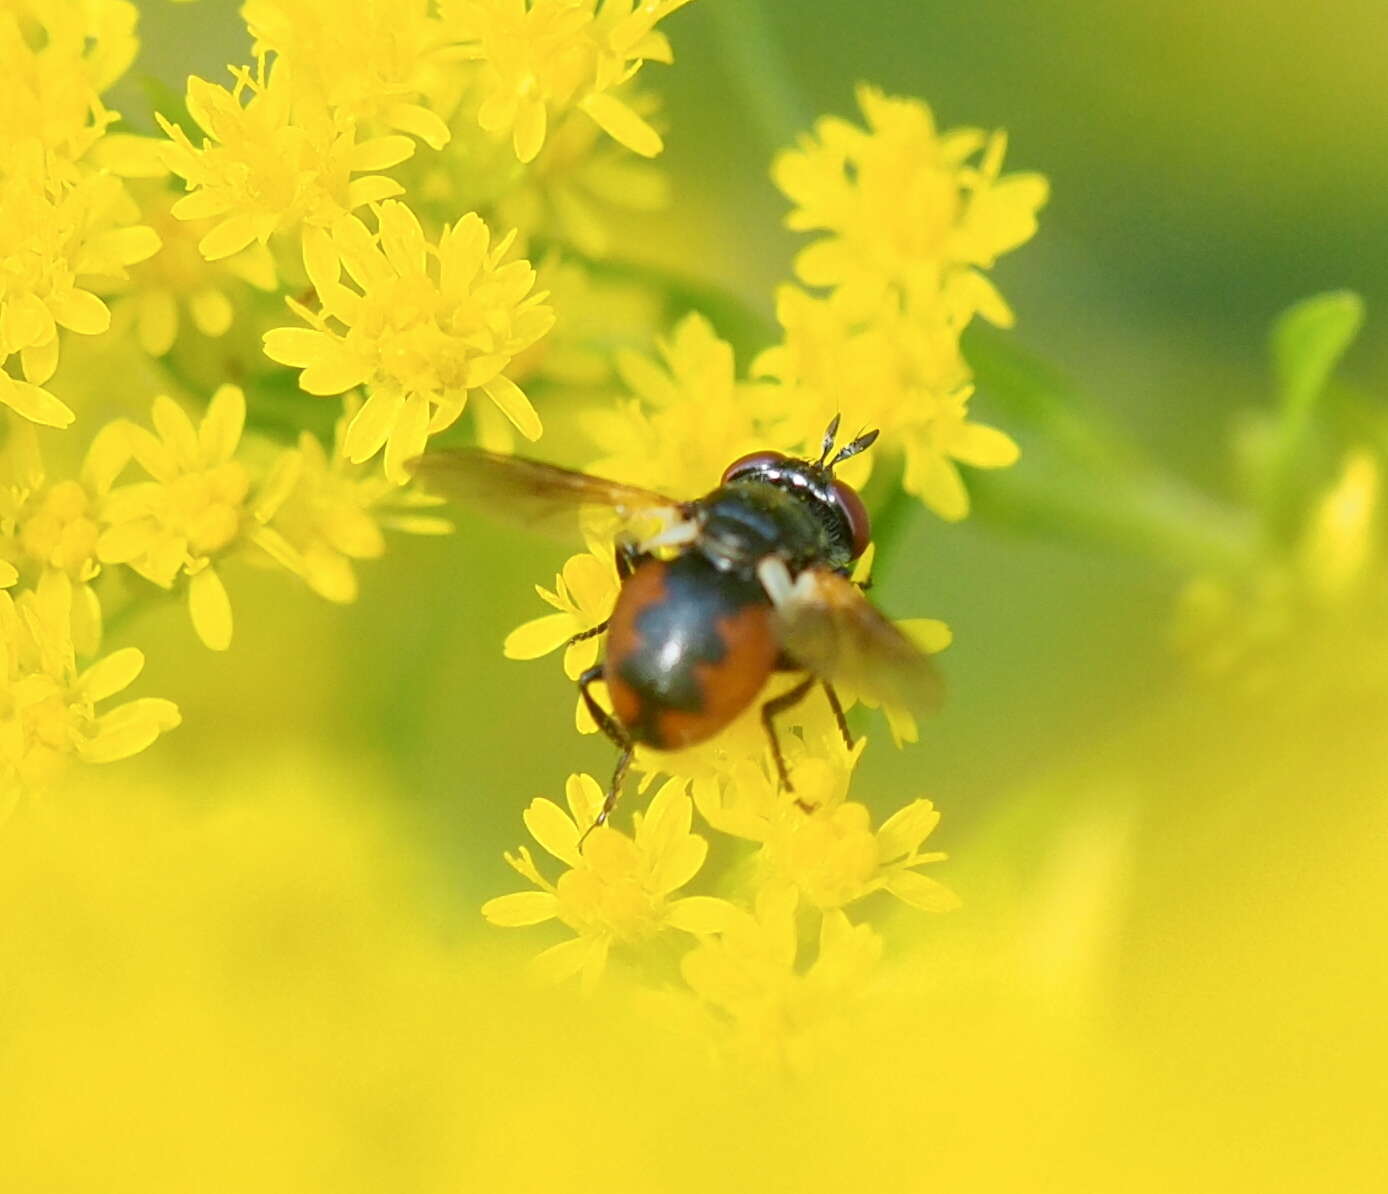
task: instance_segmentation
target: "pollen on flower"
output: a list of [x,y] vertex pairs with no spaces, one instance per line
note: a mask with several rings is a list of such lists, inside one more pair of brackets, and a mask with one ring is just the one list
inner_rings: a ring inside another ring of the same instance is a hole
[[170,171],[185,180],[189,192],[171,208],[177,219],[212,221],[199,243],[199,250],[210,262],[231,256],[255,242],[265,244],[275,234],[309,226],[325,228],[352,209],[402,193],[399,184],[379,173],[410,157],[415,141],[400,133],[358,139],[355,121],[330,109],[322,97],[296,84],[289,67],[282,60],[269,67],[262,55],[255,73],[243,67],[231,69],[236,82],[231,90],[191,75],[186,96],[188,111],[206,135],[196,147],[183,129],[159,114],[159,124],[169,139],[162,147],[163,162]]
[[707,855],[707,841],[691,832],[692,804],[679,782],[667,783],[652,799],[644,815],[638,813],[633,837],[606,826],[595,828],[579,848],[583,833],[593,824],[603,799],[602,789],[589,775],[574,775],[566,784],[567,812],[549,800],[536,799],[525,812],[525,823],[536,843],[567,868],[554,883],[545,877],[524,846],[506,861],[537,889],[494,898],[483,906],[483,915],[494,924],[519,927],[558,919],[576,935],[542,953],[536,960],[537,971],[556,982],[579,974],[589,988],[599,979],[612,947],[638,945],[671,928],[697,933],[712,931],[727,919],[724,901],[696,896],[672,899],[672,894],[696,876]]
[[[385,448],[385,475],[402,484],[409,478],[404,463],[422,452],[429,435],[450,426],[461,414],[472,390],[481,390],[528,440],[539,438],[540,419],[522,390],[504,372],[515,357],[550,329],[554,317],[543,292],[534,292],[535,272],[525,260],[506,261],[512,237],[493,245],[486,224],[473,212],[442,232],[436,245],[428,242],[416,217],[403,203],[380,204],[377,233],[351,215],[337,220],[330,234],[305,236],[305,261],[322,307],[318,312],[293,304],[309,328],[279,328],[265,335],[265,352],[272,360],[301,369],[300,387],[311,394],[334,395],[363,385],[368,399],[346,429],[345,450],[349,460],[361,463]],[[344,269],[358,289],[341,281]]]

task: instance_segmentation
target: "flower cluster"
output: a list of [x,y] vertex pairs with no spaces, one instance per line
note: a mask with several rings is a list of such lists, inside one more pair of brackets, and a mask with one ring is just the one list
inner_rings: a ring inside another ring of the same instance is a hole
[[882,445],[899,449],[905,460],[904,486],[944,519],[960,519],[968,513],[968,498],[956,464],[995,469],[1014,463],[1018,450],[1005,433],[968,421],[971,373],[960,348],[960,335],[976,314],[999,326],[1011,326],[1013,313],[982,271],[1032,236],[1049,186],[1036,174],[1000,175],[1007,137],[970,128],[938,132],[928,106],[862,85],[857,96],[868,128],[827,117],[797,147],[776,158],[774,181],[795,206],[786,223],[795,230],[823,234],[795,258],[795,275],[810,292],[787,285],[776,300],[784,340],[757,358],[752,371],[785,385],[795,410],[813,411],[824,421],[836,411],[882,431]]
[[[800,280],[825,294],[784,285],[777,298],[784,339],[755,358],[749,379],[738,374],[732,345],[697,311],[684,316],[649,351],[621,350],[614,363],[628,397],[584,411],[579,423],[593,445],[583,466],[595,474],[690,500],[712,489],[729,460],[758,449],[817,456],[826,423],[881,429],[883,445],[905,455],[904,485],[944,517],[963,517],[969,505],[955,462],[993,468],[1012,462],[1017,450],[1003,433],[968,421],[969,374],[959,337],[975,313],[1004,324],[1011,314],[980,270],[1030,236],[1046,184],[1035,176],[998,177],[1004,140],[972,131],[936,134],[925,106],[861,90],[868,131],[826,119],[811,140],[777,160],[776,180],[798,205],[791,225],[829,233],[795,262]],[[677,969],[688,1000],[729,1031],[731,1043],[794,1065],[865,982],[883,947],[868,919],[888,895],[919,911],[947,912],[957,899],[926,870],[945,856],[924,847],[940,818],[930,799],[915,798],[884,819],[849,793],[867,738],[847,747],[834,708],[816,691],[777,717],[790,783],[783,783],[758,712],[761,705],[794,687],[800,676],[776,676],[754,704],[705,744],[668,753],[638,747],[631,768],[656,792],[630,837],[610,824],[591,830],[604,793],[587,775],[569,779],[569,814],[544,799],[533,802],[524,820],[536,842],[567,869],[552,880],[524,847],[507,860],[535,889],[492,900],[483,911],[494,924],[518,926],[558,920],[573,934],[541,955],[538,969],[555,979],[579,973],[590,987],[609,960],[667,956],[653,939],[687,943]],[[515,629],[504,642],[507,656],[528,660],[561,648],[570,680],[594,664],[620,587],[610,528],[591,522],[587,549],[566,561],[551,588],[536,588],[552,611]],[[928,619],[902,626],[928,652],[948,646],[949,628]],[[916,725],[906,710],[886,709],[897,743],[916,739]],[[865,482],[875,450],[845,463],[840,474],[853,485]],[[584,733],[598,729],[582,700],[575,721]],[[846,709],[866,701],[845,682],[838,686]],[[854,579],[865,585],[873,553],[867,552]],[[710,837],[692,833],[696,813]]]

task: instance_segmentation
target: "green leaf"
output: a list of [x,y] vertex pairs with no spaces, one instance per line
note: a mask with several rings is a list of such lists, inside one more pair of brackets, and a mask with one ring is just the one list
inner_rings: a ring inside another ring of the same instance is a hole
[[1364,318],[1363,298],[1351,291],[1341,290],[1312,296],[1297,303],[1283,312],[1274,325],[1271,340],[1272,357],[1284,419],[1298,426],[1303,424],[1323,391],[1333,370],[1358,333]]

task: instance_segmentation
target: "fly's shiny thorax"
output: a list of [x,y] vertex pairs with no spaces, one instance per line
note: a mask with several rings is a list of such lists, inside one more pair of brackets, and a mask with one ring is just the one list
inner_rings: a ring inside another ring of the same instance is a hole
[[725,569],[750,568],[767,555],[778,554],[797,568],[816,560],[827,560],[835,553],[832,538],[807,497],[762,478],[746,478],[723,485],[695,504],[699,528],[699,548],[715,565]]

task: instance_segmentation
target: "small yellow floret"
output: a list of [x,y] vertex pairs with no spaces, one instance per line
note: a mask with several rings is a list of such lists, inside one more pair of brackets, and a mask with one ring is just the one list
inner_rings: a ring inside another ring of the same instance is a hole
[[545,951],[536,960],[537,969],[555,982],[579,974],[590,988],[600,976],[612,946],[642,944],[670,927],[696,933],[709,931],[723,922],[722,902],[701,896],[670,900],[671,893],[688,883],[703,865],[708,843],[691,832],[692,805],[679,783],[667,783],[652,799],[644,815],[638,814],[633,838],[604,825],[592,831],[580,849],[580,837],[592,825],[604,798],[601,789],[589,775],[574,775],[566,786],[568,814],[550,800],[534,800],[525,812],[525,823],[535,841],[568,868],[553,884],[541,874],[525,846],[506,860],[538,889],[499,897],[485,903],[482,914],[494,924],[523,927],[559,918],[577,936]]
[[[305,262],[321,303],[321,313],[291,304],[311,327],[275,329],[265,335],[265,352],[274,361],[302,369],[300,387],[312,394],[334,395],[362,385],[368,398],[347,429],[344,449],[349,460],[360,463],[385,448],[386,476],[402,484],[409,478],[404,463],[423,451],[428,436],[452,424],[461,414],[472,390],[481,389],[528,440],[541,434],[540,419],[522,390],[504,374],[514,357],[547,333],[555,318],[543,292],[532,292],[536,274],[526,260],[505,261],[512,237],[493,245],[486,225],[472,212],[442,233],[436,246],[427,242],[417,219],[404,203],[388,202],[378,207],[378,231],[373,235],[357,217],[340,218],[329,234],[305,233]],[[344,269],[357,289],[341,282]]]

